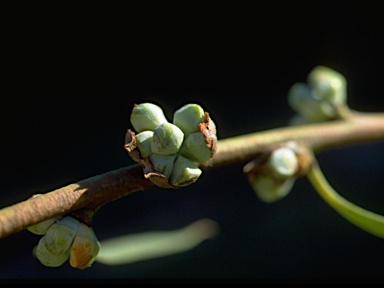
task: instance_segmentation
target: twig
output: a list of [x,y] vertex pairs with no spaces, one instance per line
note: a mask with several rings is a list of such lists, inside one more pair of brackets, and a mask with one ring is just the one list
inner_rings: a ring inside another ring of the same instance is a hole
[[[0,210],[0,239],[20,231],[34,224],[53,217],[85,209],[91,214],[103,205],[134,192],[147,189],[153,185],[150,181],[144,178],[141,167],[136,164],[92,177],[47,193],[35,198],[23,201]],[[297,141],[316,152],[343,146],[354,144],[384,140],[384,113],[364,113],[352,112],[346,119],[317,124],[285,127],[219,140],[217,152],[205,169],[210,169],[224,165],[251,160],[256,154],[269,145],[289,141]]]

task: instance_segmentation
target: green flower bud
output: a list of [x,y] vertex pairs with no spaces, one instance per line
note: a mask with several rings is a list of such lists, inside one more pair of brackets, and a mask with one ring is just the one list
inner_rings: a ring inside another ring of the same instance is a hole
[[161,124],[168,122],[161,107],[151,103],[142,103],[140,104],[136,104],[132,110],[130,118],[131,123],[135,131],[139,133],[146,130],[152,131],[156,130],[154,129]]
[[88,268],[92,265],[96,258],[100,250],[100,244],[92,228],[83,223],[79,223],[78,230],[70,250],[70,265],[75,268],[84,269]]
[[56,221],[61,219],[63,217],[59,216],[57,217],[51,218],[43,221],[39,223],[32,225],[27,228],[28,231],[37,235],[45,235],[48,230]]
[[200,132],[195,132],[190,134],[189,134],[185,140],[184,141],[181,148],[180,149],[179,153],[190,160],[194,162],[199,162],[197,163],[205,164],[210,160],[212,156],[212,152],[207,145],[206,141],[203,134]]
[[168,178],[169,178],[172,172],[175,160],[176,160],[177,154],[166,155],[156,154],[152,154],[149,158],[156,171],[164,175]]
[[316,66],[308,75],[307,80],[308,84],[312,87],[315,97],[321,100],[325,100],[331,102],[334,107],[340,104],[344,104],[346,101],[346,79],[339,73],[327,67],[321,66]]
[[303,119],[304,123],[319,122],[328,120],[336,116],[336,109],[329,101],[316,98],[314,93],[308,85],[304,83],[294,83],[288,92],[288,103],[292,108],[294,110],[299,113]]
[[205,116],[204,111],[200,105],[196,104],[187,104],[175,111],[173,118],[173,124],[179,127],[183,132],[186,138],[190,133],[201,131],[199,124],[205,121]]
[[36,248],[35,253],[36,258],[45,266],[50,267],[58,267],[62,265],[68,260],[69,256],[69,250],[67,250],[62,253],[58,255],[54,254],[48,249],[47,250],[47,245],[46,241],[47,237],[43,236],[40,240]]
[[173,124],[169,123],[163,123],[158,126],[154,131],[151,144],[151,149],[153,153],[165,155],[177,153],[181,147],[184,137],[184,135],[180,128]]
[[45,238],[44,242],[47,250],[51,252],[51,253],[55,255],[59,255],[66,252],[70,247],[77,232],[79,225],[79,221],[70,216],[66,216],[56,223],[51,226],[43,237]]
[[193,183],[199,178],[202,173],[201,169],[198,166],[188,159],[180,155],[177,155],[176,161],[175,161],[172,174],[171,173],[170,183],[174,186],[178,187],[185,186],[189,185]]
[[275,202],[283,198],[290,192],[295,181],[295,178],[288,178],[282,181],[278,181],[272,177],[268,176],[260,175],[249,175],[248,179],[252,187],[255,192],[257,197],[262,201],[268,203]]
[[296,155],[294,151],[287,147],[283,147],[277,149],[272,152],[268,160],[273,174],[277,179],[286,179],[292,177],[294,177],[299,168],[298,160]]
[[145,158],[149,157],[152,153],[151,146],[152,138],[154,133],[155,132],[151,131],[146,130],[148,131],[143,131],[135,135],[136,143],[138,148],[140,152],[141,158]]

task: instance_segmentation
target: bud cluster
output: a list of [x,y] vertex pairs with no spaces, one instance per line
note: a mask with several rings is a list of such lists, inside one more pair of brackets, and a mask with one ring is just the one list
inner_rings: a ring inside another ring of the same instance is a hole
[[130,121],[135,131],[128,129],[124,147],[128,152],[132,159],[142,165],[145,177],[150,179],[153,183],[161,187],[169,188],[173,188],[190,185],[196,181],[203,172],[199,167],[200,164],[207,164],[216,152],[217,141],[215,124],[210,118],[208,112],[205,112],[201,106],[197,104],[186,104],[174,112],[172,124],[168,121],[160,107],[152,103],[144,103],[134,105],[131,113]]
[[322,66],[317,66],[308,74],[307,83],[298,82],[292,85],[288,93],[288,104],[298,113],[292,118],[291,123],[294,125],[326,121],[336,119],[340,116],[338,114],[340,107],[345,106],[347,96],[346,89],[346,79],[339,73],[329,68]]
[[34,250],[34,254],[39,261],[45,266],[50,267],[58,267],[62,265],[68,260],[70,264],[73,268],[85,269],[91,267],[91,266],[100,250],[100,244],[92,228],[70,216],[52,218],[26,228],[31,232],[38,235],[43,235]]

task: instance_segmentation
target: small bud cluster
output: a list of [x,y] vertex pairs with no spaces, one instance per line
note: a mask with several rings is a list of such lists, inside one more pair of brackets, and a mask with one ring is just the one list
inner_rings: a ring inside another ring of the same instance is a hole
[[285,197],[291,190],[296,179],[304,173],[309,164],[307,154],[303,153],[296,144],[291,142],[286,144],[271,148],[271,150],[262,153],[252,161],[246,164],[243,169],[247,176],[250,183],[258,198],[263,201],[269,203],[275,202]]
[[298,113],[291,119],[291,124],[294,125],[327,121],[339,118],[338,111],[340,107],[345,105],[347,96],[346,89],[346,79],[339,73],[329,68],[322,66],[317,66],[308,74],[307,83],[303,83],[299,82],[292,85],[288,93],[288,104]]
[[128,130],[126,136],[125,147],[132,159],[142,165],[145,177],[149,178],[152,182],[161,187],[172,188],[190,185],[196,181],[202,173],[199,164],[207,164],[214,154],[217,146],[216,129],[214,122],[210,119],[209,115],[199,104],[187,104],[175,111],[172,124],[168,121],[160,107],[152,103],[143,103],[134,105],[130,118],[131,123],[135,131]]
[[70,264],[73,268],[85,269],[91,267],[96,258],[96,257],[100,250],[100,244],[92,228],[70,216],[65,216],[63,217],[58,217],[46,220],[27,228],[32,233],[43,236],[38,243],[34,250],[34,254],[39,261],[45,266],[50,267],[58,267],[62,265],[68,260]]

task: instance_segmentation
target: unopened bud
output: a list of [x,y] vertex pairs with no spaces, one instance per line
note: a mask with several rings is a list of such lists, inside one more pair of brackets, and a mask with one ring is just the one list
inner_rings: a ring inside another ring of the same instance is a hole
[[212,158],[212,154],[213,154],[211,150],[208,146],[206,140],[204,136],[201,132],[196,132],[189,134],[185,140],[184,141],[179,153],[190,160],[201,164],[205,164]]
[[285,179],[294,176],[297,172],[299,168],[297,157],[294,151],[287,147],[281,147],[271,152],[268,160],[271,168],[271,171],[277,179]]
[[191,133],[200,131],[200,127],[199,124],[205,121],[205,116],[203,108],[197,104],[187,104],[175,111],[173,118],[173,123],[181,129],[186,137]]
[[131,123],[135,131],[139,133],[146,130],[153,131],[161,124],[168,122],[161,107],[151,103],[142,103],[140,104],[136,104],[132,110],[130,118]]
[[178,187],[185,186],[189,185],[193,183],[199,178],[202,173],[201,169],[198,166],[188,159],[180,155],[178,155],[174,164],[173,171],[171,176],[170,181],[172,185]]
[[151,145],[152,140],[154,132],[152,131],[150,131],[146,130],[148,131],[143,131],[135,135],[136,143],[138,150],[139,148],[141,158],[146,158],[150,156],[152,154]]
[[173,124],[169,123],[163,123],[156,128],[153,135],[151,145],[151,149],[153,153],[165,155],[177,153],[181,146],[184,139],[184,135],[182,131],[179,127]]
[[177,154],[165,155],[157,154],[153,153],[149,158],[155,170],[160,173],[164,175],[168,178],[169,178],[172,173],[175,160],[176,160]]

